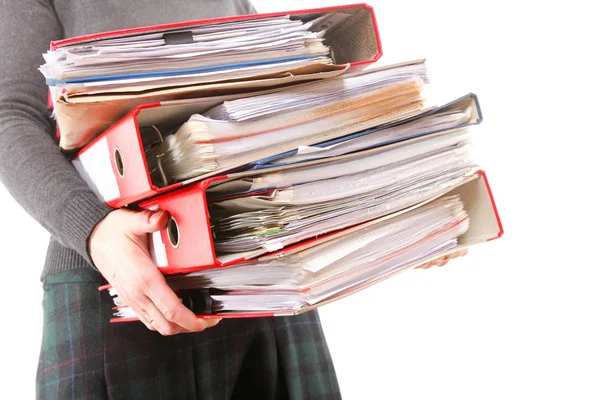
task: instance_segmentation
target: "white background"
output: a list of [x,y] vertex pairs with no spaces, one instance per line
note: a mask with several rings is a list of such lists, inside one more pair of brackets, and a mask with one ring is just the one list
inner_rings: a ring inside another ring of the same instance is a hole
[[[345,399],[600,399],[600,283],[598,195],[598,77],[598,32],[591,7],[582,2],[524,1],[413,1],[371,0],[378,18],[385,52],[382,64],[427,57],[433,86],[455,94],[478,93],[485,121],[476,132],[479,158],[487,172],[507,234],[501,239],[472,249],[467,257],[435,270],[407,272],[351,297],[322,308],[321,315]],[[0,372],[2,398],[32,398],[41,333],[41,286],[39,279],[49,235],[17,205],[1,186],[2,224],[0,243],[3,286],[0,295],[3,312]],[[254,0],[259,12],[337,5],[345,1],[324,0],[282,1]]]

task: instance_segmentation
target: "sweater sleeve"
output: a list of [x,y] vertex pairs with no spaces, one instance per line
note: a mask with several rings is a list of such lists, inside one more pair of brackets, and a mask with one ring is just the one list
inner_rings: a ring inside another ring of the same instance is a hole
[[244,1],[245,11],[244,9],[244,14],[257,14],[257,11],[254,6],[250,1]]
[[43,76],[37,69],[44,62],[42,55],[48,48],[50,41],[62,38],[62,29],[50,0],[0,0],[0,48],[2,52],[0,59],[0,179],[17,202],[57,240],[64,245],[75,250],[91,264],[87,246],[87,242],[93,228],[112,209],[100,201],[79,176],[67,158],[60,152],[57,144],[53,138],[54,126],[47,108],[47,89]]

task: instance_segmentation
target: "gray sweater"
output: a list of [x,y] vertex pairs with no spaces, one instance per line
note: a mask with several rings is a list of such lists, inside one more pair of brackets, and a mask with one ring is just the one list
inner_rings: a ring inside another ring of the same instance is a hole
[[48,275],[79,268],[92,268],[87,247],[87,241],[94,227],[112,209],[99,201],[76,172],[66,157],[60,152],[54,139],[55,127],[47,107],[47,89],[43,76],[37,69],[43,62],[42,53],[47,51],[52,40],[117,29],[231,15],[256,13],[248,0],[188,0],[174,1],[150,0],[0,0],[0,180],[22,207],[50,232],[51,238],[41,279]]

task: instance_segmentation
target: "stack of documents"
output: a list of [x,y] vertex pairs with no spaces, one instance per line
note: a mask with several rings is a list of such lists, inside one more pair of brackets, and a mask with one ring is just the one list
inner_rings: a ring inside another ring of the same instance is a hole
[[426,69],[423,61],[396,65],[383,69],[300,85],[275,93],[228,101],[202,114],[195,114],[173,134],[166,137],[164,143],[154,149],[154,154],[147,155],[153,171],[159,170],[164,182],[154,182],[164,185],[200,176],[212,175],[303,146],[341,137],[389,123],[397,123],[418,114],[423,108],[421,89],[426,78]]
[[[94,192],[109,206],[168,212],[168,224],[148,237],[150,256],[184,304],[202,317],[251,317],[299,314],[361,290],[397,273],[470,246],[500,237],[503,231],[486,177],[472,154],[472,134],[482,118],[477,97],[472,93],[443,102],[432,100],[425,89],[429,82],[425,59],[372,68],[348,71],[351,66],[374,62],[382,53],[372,7],[361,4],[323,9],[200,21],[95,34],[53,43],[40,70],[45,75],[60,132],[60,148],[74,153],[73,165]],[[131,321],[137,317],[114,289],[107,286],[115,302],[114,321]]]
[[274,17],[257,20],[236,22],[200,27],[184,32],[173,32],[167,35],[151,34],[122,38],[101,40],[92,44],[68,46],[45,54],[46,63],[40,69],[50,84],[55,84],[70,91],[84,91],[94,93],[118,91],[140,91],[151,83],[152,88],[200,83],[214,80],[217,75],[228,79],[251,76],[253,71],[269,70],[276,71],[281,70],[281,64],[303,66],[318,63],[331,63],[328,47],[323,44],[324,32],[313,28],[318,25],[318,19],[305,23],[285,17]]
[[[378,281],[410,265],[424,260],[434,254],[454,249],[457,245],[457,238],[468,230],[469,219],[458,196],[449,196],[407,213],[397,213],[368,225],[341,239],[330,241],[300,252],[271,261],[246,263],[234,266],[166,278],[168,284],[182,295],[184,302],[193,295],[192,310],[199,314],[238,312],[258,313],[275,312],[279,315],[292,314]],[[132,311],[121,303],[116,292],[112,291],[116,305],[120,306],[115,313],[118,318],[131,318],[135,316]]]
[[[311,130],[302,130],[294,151],[275,154],[280,150],[276,134],[260,148],[268,157],[199,185],[205,193],[216,266],[197,264],[200,271],[167,277],[167,281],[184,303],[199,315],[239,316],[291,315],[307,311],[363,289],[399,272],[445,254],[501,235],[501,225],[491,209],[492,201],[478,179],[478,166],[471,154],[472,123],[481,119],[477,99],[470,94],[440,107],[420,108],[410,118],[401,118],[311,145]],[[353,97],[352,79],[343,90],[329,97],[328,81],[295,87],[280,93],[224,103],[201,115],[195,115],[171,136],[211,134],[202,128],[208,119],[225,124],[259,121],[273,114],[285,122],[287,113],[304,111],[309,116],[321,105]],[[157,264],[172,267],[168,252],[181,259],[186,254],[176,252],[182,238],[198,235],[200,226],[186,219],[180,210],[206,206],[189,195],[191,188],[177,196],[176,191],[142,204],[143,209],[160,206],[175,216],[166,231],[172,250],[160,250],[170,244],[153,233],[151,252]],[[112,290],[116,306],[115,321],[128,321],[135,316]],[[245,137],[235,138],[236,131],[224,130],[233,146]],[[413,75],[403,77],[403,83],[421,78]],[[208,250],[196,242],[201,254]],[[167,197],[179,205],[171,208]],[[360,87],[369,87],[369,81],[362,81]],[[249,137],[261,137],[262,131]],[[272,102],[259,101],[269,97]],[[196,142],[206,143],[207,137]]]
[[[325,42],[328,33],[347,21],[352,15],[343,13],[327,13],[307,19],[293,19],[288,15],[201,25],[193,28],[124,36],[112,35],[92,41],[83,41],[53,49],[44,54],[45,64],[39,68],[46,78],[61,131],[61,147],[66,150],[78,149],[138,104],[149,102],[237,92],[335,76],[346,70],[347,66],[334,64],[331,48]],[[91,117],[87,122],[73,120]]]
[[209,203],[215,235],[215,249],[219,252],[236,253],[263,249],[273,251],[309,238],[374,219],[405,208],[445,191],[462,179],[475,165],[468,155],[468,137],[466,133],[457,132],[445,137],[441,136],[422,142],[377,153],[367,157],[359,156],[324,164],[263,175],[259,178],[231,181],[223,185],[239,188],[246,186],[249,190],[236,193],[226,193],[227,200]]

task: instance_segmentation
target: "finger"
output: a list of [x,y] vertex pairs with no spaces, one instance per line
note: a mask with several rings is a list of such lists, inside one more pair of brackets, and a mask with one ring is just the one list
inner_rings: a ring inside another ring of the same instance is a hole
[[166,320],[193,332],[198,332],[207,328],[207,322],[198,318],[191,310],[184,306],[180,300],[170,287],[166,283],[163,276],[157,270],[157,275],[152,285],[147,286],[146,294],[162,314]]
[[156,328],[152,325],[151,320],[151,318],[147,312],[148,311],[142,310],[134,310],[134,311],[142,323],[144,323],[149,330],[156,331]]
[[133,212],[125,217],[125,228],[130,232],[134,234],[142,234],[156,232],[166,226],[168,219],[168,213],[164,211],[155,211],[145,210],[140,212]]
[[146,295],[141,290],[135,292],[135,295],[131,296],[129,303],[131,307],[145,324],[145,325],[150,327],[149,329],[157,331],[165,336],[173,335],[187,330],[183,328],[175,325],[166,320],[160,311]]
[[439,268],[440,267],[447,265],[449,261],[449,260],[444,258],[442,259],[436,260],[436,264]]
[[152,326],[160,333],[164,336],[169,336],[190,331],[178,325],[167,320],[161,311],[149,299],[146,311],[150,317],[149,324]]
[[126,295],[119,295],[119,305],[129,307],[133,311],[136,316],[148,329],[152,330],[156,330],[149,322],[150,318],[145,310],[145,305],[143,300],[141,301],[134,296],[130,296],[125,294]]
[[145,311],[139,310],[132,308],[137,317],[149,330],[156,331],[156,329],[150,322],[150,317],[146,317],[145,314],[147,314]]
[[221,320],[221,318],[208,318],[204,320],[206,322],[207,326],[207,328],[210,328],[216,326]]
[[434,259],[436,260],[431,261],[431,265],[432,267],[435,266],[437,267],[438,266],[441,264],[442,260],[438,258],[439,259]]
[[455,253],[456,255],[456,257],[461,257],[465,256],[468,252],[470,250],[466,249],[462,249],[464,250],[461,250]]
[[468,251],[468,249],[464,249],[459,251],[458,251],[451,254],[448,256],[452,259],[462,257],[466,255]]

